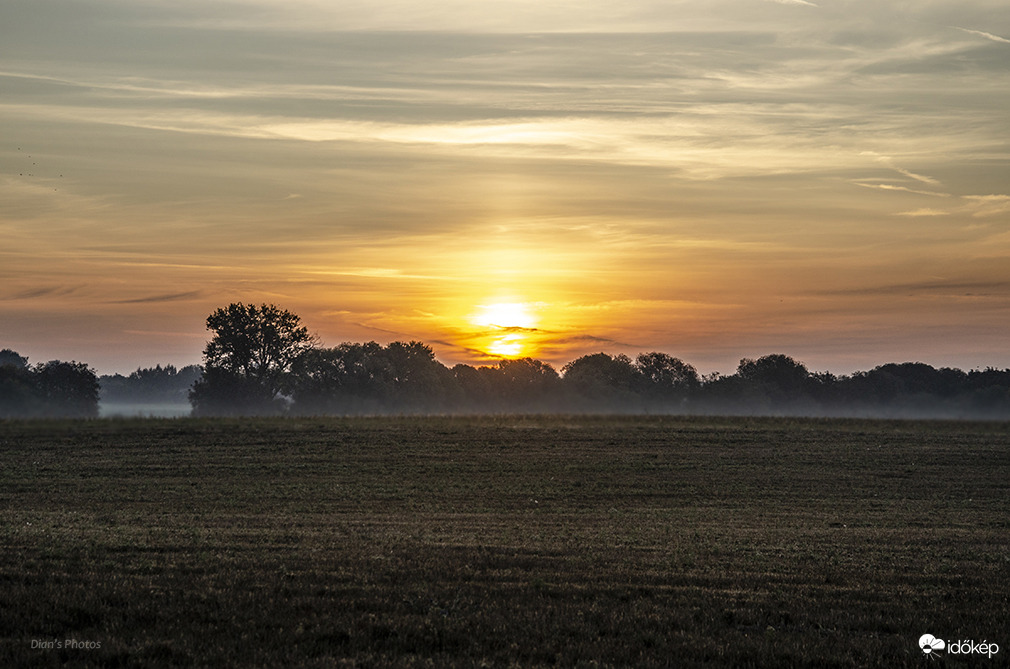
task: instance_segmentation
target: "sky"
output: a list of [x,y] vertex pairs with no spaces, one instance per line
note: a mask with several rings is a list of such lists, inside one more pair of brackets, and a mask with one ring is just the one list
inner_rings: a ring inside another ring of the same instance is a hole
[[733,373],[740,359],[784,352],[814,369],[845,373],[889,362],[917,361],[965,369],[1010,366],[1010,16],[1005,0],[560,0],[342,0],[11,0],[0,9],[0,348],[12,348],[33,361],[84,360],[102,373],[200,362],[209,313],[232,302],[271,303],[292,311],[329,347],[348,341],[424,341],[444,364],[483,364],[501,357],[532,356],[559,366],[584,354],[664,351],[709,372]]

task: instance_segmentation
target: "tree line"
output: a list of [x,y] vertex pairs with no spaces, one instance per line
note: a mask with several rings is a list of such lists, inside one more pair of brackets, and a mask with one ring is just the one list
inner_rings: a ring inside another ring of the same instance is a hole
[[202,366],[142,368],[131,374],[98,377],[84,363],[53,361],[32,367],[13,350],[0,351],[0,416],[96,416],[100,392],[106,402],[190,402],[194,415],[342,415],[396,413],[525,413],[550,412],[792,415],[1010,419],[1010,369],[962,370],[913,362],[884,364],[869,371],[840,376],[825,372],[811,372],[805,365],[782,353],[741,360],[734,374],[701,376],[693,366],[664,352],[641,353],[636,357],[599,353],[583,356],[558,368],[533,358],[505,359],[484,367],[458,364],[450,368],[436,360],[432,348],[420,342],[347,343],[325,348],[295,314],[275,306],[235,303],[211,313],[206,324],[212,335],[204,350]]
[[1010,369],[961,370],[913,362],[881,365],[872,370],[845,376],[814,372],[782,353],[741,360],[735,374],[701,376],[691,364],[663,352],[642,353],[633,359],[625,355],[590,354],[571,361],[558,370],[546,362],[530,358],[500,360],[495,364],[476,367],[460,363],[450,369],[436,360],[432,348],[420,342],[346,343],[324,348],[294,314],[272,305],[233,304],[212,313],[206,325],[213,334],[204,351],[203,374],[189,393],[195,415],[250,414],[332,414],[498,412],[630,412],[710,414],[1010,418]]
[[161,366],[160,364],[152,368],[140,368],[128,375],[117,374],[100,376],[99,381],[101,388],[100,399],[105,402],[126,404],[133,403],[143,403],[184,404],[189,401],[189,392],[193,385],[202,376],[202,368],[198,365],[190,365],[180,368],[171,365]]

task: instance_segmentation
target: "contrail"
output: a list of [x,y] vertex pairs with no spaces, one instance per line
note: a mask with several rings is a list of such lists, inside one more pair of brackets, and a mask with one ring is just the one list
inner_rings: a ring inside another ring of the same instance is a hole
[[989,40],[997,42],[1010,44],[1010,39],[1005,38],[991,33],[958,27],[956,27],[957,29],[967,33],[983,37]]

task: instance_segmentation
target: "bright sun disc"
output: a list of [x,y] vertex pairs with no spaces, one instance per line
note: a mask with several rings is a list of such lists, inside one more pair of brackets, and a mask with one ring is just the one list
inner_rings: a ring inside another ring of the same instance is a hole
[[487,327],[510,328],[516,327],[523,328],[533,328],[536,322],[524,303],[495,303],[487,305],[480,305],[478,313],[473,316],[472,323]]

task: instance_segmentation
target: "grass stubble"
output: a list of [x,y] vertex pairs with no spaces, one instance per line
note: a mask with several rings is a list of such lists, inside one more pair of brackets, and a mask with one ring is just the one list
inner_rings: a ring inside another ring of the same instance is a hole
[[921,667],[927,659],[915,644],[921,634],[998,643],[1002,658],[943,656],[946,666],[1002,664],[1010,653],[1010,424],[649,417],[502,417],[210,420],[115,420],[0,423],[2,542],[0,557],[0,666],[23,667],[637,666]]

